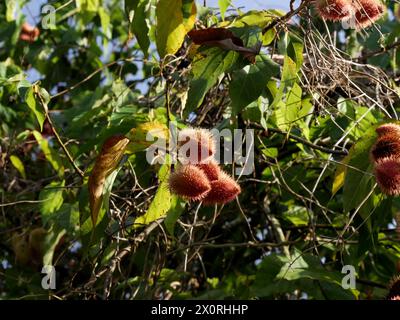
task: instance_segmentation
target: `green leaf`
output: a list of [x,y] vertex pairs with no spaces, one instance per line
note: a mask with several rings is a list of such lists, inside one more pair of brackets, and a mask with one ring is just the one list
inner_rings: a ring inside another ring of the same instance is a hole
[[90,22],[96,15],[97,14],[100,7],[100,0],[76,0],[76,5],[81,18],[83,22],[83,24],[86,24]]
[[100,19],[102,30],[105,36],[104,38],[103,36],[103,46],[106,48],[108,44],[108,38],[109,40],[112,36],[111,27],[112,27],[109,14],[103,7],[99,7],[98,10],[98,12]]
[[40,192],[39,197],[40,202],[39,207],[43,223],[46,224],[55,217],[52,215],[58,210],[59,210],[64,200],[63,196],[63,192],[65,184],[65,181],[59,182],[54,181],[48,185]]
[[44,130],[43,129],[43,124],[45,120],[45,116],[43,108],[39,105],[37,104],[34,93],[32,84],[26,80],[22,80],[18,85],[17,88],[21,97],[31,110],[34,114],[38,122],[40,127],[40,131]]
[[59,209],[52,215],[53,217],[54,224],[55,224],[59,227],[66,230],[69,234],[73,234],[79,227],[79,208],[77,203],[73,204],[73,205],[69,203],[63,203]]
[[339,191],[341,187],[343,187],[345,179],[346,171],[347,166],[350,159],[350,155],[347,155],[336,168],[334,179],[332,186],[332,195],[334,195]]
[[194,19],[192,18],[186,21],[184,19],[182,8],[183,5],[182,0],[159,0],[156,9],[157,22],[156,31],[156,41],[158,52],[161,58],[163,58],[168,54],[175,54],[182,45],[187,33],[194,26]]
[[131,20],[130,23],[130,28],[137,40],[139,45],[145,56],[147,56],[150,44],[149,33],[149,29],[147,21],[149,17],[148,2],[147,0],[134,0],[132,1],[126,1],[125,6]]
[[165,164],[161,166],[159,172],[159,176],[160,184],[157,191],[155,196],[149,208],[145,214],[137,218],[134,223],[137,226],[147,225],[156,220],[166,216],[167,212],[170,210],[173,198],[169,190],[168,185],[168,179],[170,172],[170,164]]
[[256,26],[262,29],[266,27],[269,23],[277,18],[281,17],[286,13],[281,10],[270,9],[272,10],[262,10],[264,11],[251,10],[240,16],[234,21],[232,25],[236,27]]
[[346,212],[356,208],[364,201],[366,196],[370,193],[371,189],[370,181],[371,183],[374,178],[372,172],[372,165],[370,161],[369,152],[377,137],[375,130],[376,126],[374,126],[364,133],[364,137],[357,141],[349,151],[348,160],[345,172],[345,176],[343,190],[343,207]]
[[291,204],[286,211],[282,214],[283,218],[291,222],[293,225],[298,226],[303,226],[308,225],[309,220],[309,216],[307,212],[307,208]]
[[76,0],[76,5],[79,11],[80,10],[86,12],[91,12],[96,13],[100,7],[99,0]]
[[193,77],[190,83],[190,88],[188,93],[188,97],[185,108],[185,113],[188,114],[200,106],[203,101],[205,96],[210,88],[214,86],[218,81],[219,77],[232,67],[239,57],[238,53],[231,51],[225,51],[218,48],[210,48],[202,51],[203,56],[194,61],[192,69]]
[[67,232],[63,229],[59,229],[53,226],[49,231],[45,239],[43,247],[44,247],[43,265],[53,265],[53,262],[54,252],[57,246],[61,239],[65,234]]
[[292,126],[295,121],[299,120],[300,116],[300,112],[302,105],[302,89],[296,82],[287,95],[286,103],[282,101],[278,106],[278,108],[275,112],[276,124],[281,130],[286,131]]
[[15,16],[14,16],[17,5],[17,0],[7,0],[6,3],[6,21],[9,22],[13,21],[15,20]]
[[183,23],[187,32],[191,31],[193,28],[196,21],[197,9],[196,5],[196,1],[190,0],[182,0],[182,5]]
[[164,221],[164,223],[166,227],[166,229],[170,235],[174,235],[174,231],[176,223],[179,218],[183,212],[185,206],[185,202],[183,201],[178,197],[174,195],[172,195],[171,202],[171,207]]
[[259,97],[267,86],[267,84],[271,77],[278,74],[279,70],[279,66],[265,56],[257,56],[256,64],[247,66],[240,70],[233,73],[233,79],[230,85],[229,91],[232,102],[233,113],[237,114],[244,108]]
[[64,174],[64,168],[62,164],[61,158],[60,158],[58,153],[52,148],[49,146],[49,142],[37,131],[35,130],[32,132],[47,160],[58,174],[61,178]]
[[286,50],[287,55],[296,63],[296,71],[297,73],[300,69],[303,63],[303,47],[304,45],[302,40],[293,33],[286,33],[286,35],[288,39],[288,44]]
[[222,20],[225,20],[225,14],[227,10],[227,9],[231,4],[231,0],[218,0],[218,4],[220,8],[220,11]]
[[21,160],[15,155],[11,155],[10,158],[10,160],[12,164],[17,170],[24,179],[26,179],[26,174],[24,166]]

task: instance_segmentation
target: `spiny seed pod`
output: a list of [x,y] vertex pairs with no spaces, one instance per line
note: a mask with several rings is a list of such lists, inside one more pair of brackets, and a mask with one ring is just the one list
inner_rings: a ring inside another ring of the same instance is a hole
[[386,135],[379,137],[377,141],[371,149],[371,155],[372,159],[376,162],[384,158],[400,158],[400,136],[392,134],[386,134]]
[[188,128],[179,132],[178,139],[178,144],[179,158],[182,163],[186,164],[188,163],[193,164],[206,162],[210,160],[214,155],[216,151],[216,145],[211,133],[209,130],[196,128]]
[[176,171],[170,175],[169,180],[169,187],[172,193],[192,201],[198,201],[203,199],[211,189],[210,183],[205,173],[199,168],[193,165],[184,165]]
[[[400,276],[395,276],[391,281],[389,285],[389,292],[387,296],[387,299],[392,300],[400,300],[399,298],[400,296]],[[396,299],[393,298],[398,298]]]
[[400,195],[400,160],[395,158],[382,158],[377,164],[375,168],[375,174],[376,180],[382,192],[388,195]]
[[218,180],[211,181],[211,190],[203,200],[203,204],[207,205],[224,204],[229,202],[236,198],[237,195],[240,194],[241,190],[240,186],[228,175],[225,172],[221,171]]
[[398,135],[400,138],[400,126],[394,123],[388,123],[380,126],[375,130],[377,133],[379,137],[383,136],[387,134]]
[[211,181],[218,180],[221,170],[217,162],[213,159],[211,161],[204,163],[197,164],[196,166],[202,170],[206,175],[209,181]]
[[40,33],[39,29],[36,27],[31,26],[29,23],[26,22],[22,25],[21,30],[20,39],[24,41],[32,43],[33,42],[39,37]]
[[323,19],[328,20],[335,21],[339,21],[350,17],[353,12],[353,8],[350,0],[315,0],[314,5],[318,13]]
[[384,11],[384,7],[380,0],[353,0],[353,6],[355,10],[354,16],[356,24],[356,28],[359,29],[365,28],[372,25],[376,21],[381,17]]

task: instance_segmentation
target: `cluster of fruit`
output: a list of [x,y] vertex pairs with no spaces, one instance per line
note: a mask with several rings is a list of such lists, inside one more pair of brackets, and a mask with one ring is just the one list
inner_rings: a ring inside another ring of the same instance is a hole
[[375,174],[376,180],[383,193],[390,195],[400,195],[400,126],[393,123],[389,123],[379,126],[376,130],[378,137],[376,142],[371,149],[371,157],[375,167]]
[[32,43],[37,40],[40,34],[39,28],[31,26],[29,23],[25,22],[21,27],[20,40]]
[[169,185],[171,192],[185,199],[192,201],[202,201],[202,203],[207,205],[224,204],[235,199],[237,195],[241,192],[241,188],[232,177],[222,170],[214,158],[216,150],[216,144],[210,132],[204,129],[187,128],[179,132],[178,141],[178,149],[179,159],[182,164],[169,176]]
[[389,286],[389,292],[387,296],[387,299],[390,300],[400,300],[400,276],[396,276],[398,277],[393,278]]
[[355,28],[360,29],[368,27],[371,25],[381,17],[384,11],[384,5],[378,0],[314,0],[314,5],[319,15],[325,20],[338,21],[349,21],[354,20]]

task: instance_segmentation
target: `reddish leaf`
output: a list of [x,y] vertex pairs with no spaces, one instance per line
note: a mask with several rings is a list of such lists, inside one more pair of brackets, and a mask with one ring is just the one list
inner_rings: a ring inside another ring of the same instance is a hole
[[202,45],[207,45],[208,42],[222,41],[223,40],[231,39],[234,44],[238,46],[244,46],[243,41],[239,38],[233,34],[233,32],[228,29],[222,28],[207,28],[209,29],[193,30],[188,33],[189,36],[195,44]]
[[238,52],[241,54],[252,63],[254,64],[256,56],[260,53],[261,45],[259,44],[253,48],[249,48],[245,47],[243,41],[239,38],[233,34],[233,32],[227,29],[223,28],[207,28],[209,29],[195,30],[191,30],[188,34],[195,44],[199,45],[203,45],[213,47],[219,47],[224,50],[230,50]]

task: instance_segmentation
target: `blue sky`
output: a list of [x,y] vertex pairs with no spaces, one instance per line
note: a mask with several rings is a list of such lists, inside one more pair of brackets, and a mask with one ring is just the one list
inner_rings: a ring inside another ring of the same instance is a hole
[[[235,7],[241,7],[243,11],[250,10],[275,9],[288,10],[290,1],[288,0],[231,0]],[[39,24],[40,10],[42,5],[48,2],[47,0],[32,0],[23,8],[23,13],[26,17],[26,19],[30,24],[35,25]],[[38,80],[40,77],[36,70],[30,70],[28,73],[28,80],[33,81],[31,82]],[[218,7],[218,0],[207,0],[207,5],[211,7]],[[203,4],[203,0],[197,0],[198,3]]]
[[[232,0],[232,3],[237,7],[242,7],[246,10],[257,9],[274,9],[289,10],[289,0]],[[38,22],[39,11],[42,4],[47,3],[47,0],[31,0],[30,2],[23,11],[29,23],[34,24]],[[207,0],[207,5],[213,7],[218,7],[218,0]],[[203,1],[197,0],[199,3],[203,3]]]
[[[237,7],[244,7],[248,10],[253,9],[277,9],[288,10],[290,1],[288,0],[233,0],[232,3]],[[207,0],[207,4],[210,6],[217,7],[218,5],[218,0]],[[203,1],[197,1],[201,3]]]

